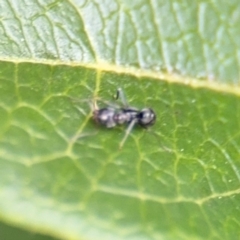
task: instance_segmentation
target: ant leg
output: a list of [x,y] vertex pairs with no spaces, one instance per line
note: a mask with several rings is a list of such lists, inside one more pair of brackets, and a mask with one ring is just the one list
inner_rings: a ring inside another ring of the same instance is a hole
[[116,99],[120,98],[121,101],[124,107],[128,107],[129,105],[122,89],[120,88],[118,88],[117,91],[116,95]]
[[122,148],[127,138],[135,124],[136,124],[137,120],[135,119],[131,121],[125,133],[124,137],[121,142],[119,146],[120,150]]

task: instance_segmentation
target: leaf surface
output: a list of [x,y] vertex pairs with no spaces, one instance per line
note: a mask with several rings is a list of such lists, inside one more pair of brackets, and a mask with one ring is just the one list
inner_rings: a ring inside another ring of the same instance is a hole
[[[240,167],[239,156],[240,134],[239,75],[239,3],[220,1],[114,1],[7,1],[3,0],[0,4],[0,122],[0,216],[1,222],[20,227],[26,230],[66,239],[234,239],[238,239],[239,233]],[[147,130],[135,126],[121,151],[119,145],[125,134],[125,126],[108,129],[96,125],[92,119],[91,104],[95,98],[100,108],[109,103],[115,103],[113,97],[118,87],[122,87],[131,106],[139,108],[152,107],[158,116],[156,124]]]

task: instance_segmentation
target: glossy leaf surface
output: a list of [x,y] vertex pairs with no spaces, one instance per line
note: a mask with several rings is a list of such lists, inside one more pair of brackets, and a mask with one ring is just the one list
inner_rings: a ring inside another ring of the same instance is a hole
[[[240,232],[239,201],[240,163],[239,159],[240,131],[239,123],[240,113],[238,80],[239,76],[238,49],[240,6],[238,2],[210,1],[111,1],[8,1],[3,0],[0,4],[0,122],[0,218],[2,222],[27,230],[66,239],[238,239]],[[139,108],[150,107],[156,111],[157,123],[147,130],[135,126],[121,151],[119,145],[125,133],[126,125],[107,130],[92,121],[91,103],[96,98],[99,107],[104,107],[108,102],[116,104],[113,97],[118,87],[123,88],[131,106]]]

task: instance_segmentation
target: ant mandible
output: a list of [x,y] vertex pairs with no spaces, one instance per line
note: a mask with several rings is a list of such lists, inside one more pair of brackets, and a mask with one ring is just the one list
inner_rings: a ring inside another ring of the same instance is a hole
[[100,110],[97,106],[95,102],[93,112],[93,117],[94,121],[108,128],[112,128],[116,126],[117,125],[128,124],[128,126],[125,135],[120,144],[120,148],[122,147],[127,138],[135,124],[139,124],[142,127],[146,128],[154,124],[156,120],[156,115],[154,111],[150,108],[144,108],[141,110],[135,109],[137,108],[130,107],[125,97],[122,89],[118,87],[116,95],[116,99],[120,98],[121,101],[123,105],[123,107],[119,108],[114,107],[110,106],[110,105],[104,108],[100,108]]

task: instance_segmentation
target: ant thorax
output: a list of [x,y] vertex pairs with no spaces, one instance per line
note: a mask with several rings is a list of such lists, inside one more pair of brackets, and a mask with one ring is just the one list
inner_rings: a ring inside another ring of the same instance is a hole
[[131,108],[123,108],[116,112],[116,114],[114,116],[114,120],[120,125],[126,123],[128,124],[134,120],[138,114],[139,111],[137,109]]
[[137,109],[132,108],[128,108],[116,109],[109,107],[100,109],[94,111],[93,117],[96,122],[109,128],[115,127],[116,125],[120,125],[126,123],[128,124],[135,120],[139,112]]

